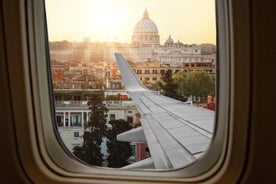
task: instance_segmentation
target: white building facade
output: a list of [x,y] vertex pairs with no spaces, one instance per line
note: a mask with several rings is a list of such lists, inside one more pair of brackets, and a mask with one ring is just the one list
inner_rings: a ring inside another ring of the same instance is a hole
[[[73,152],[73,146],[81,146],[83,142],[82,136],[84,131],[85,124],[89,122],[91,109],[90,111],[88,104],[87,106],[88,101],[80,99],[81,100],[55,100],[56,118],[56,123],[58,128],[58,132],[61,138],[69,151]],[[106,107],[108,108],[107,119],[107,124],[111,120],[119,119],[123,119],[127,121],[131,124],[133,124],[135,119],[135,114],[138,112],[135,106],[131,100],[127,98],[121,99],[105,100]],[[105,97],[110,96],[118,96],[127,97],[125,90],[105,90],[104,94]],[[75,92],[72,94],[74,90],[59,90],[59,93],[65,94],[68,93],[73,96],[82,95]],[[91,94],[96,91],[91,90]],[[89,90],[86,90],[87,94]]]

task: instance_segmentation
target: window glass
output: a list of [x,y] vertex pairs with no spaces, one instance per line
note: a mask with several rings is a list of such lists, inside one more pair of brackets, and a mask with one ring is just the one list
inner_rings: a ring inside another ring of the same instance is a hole
[[110,114],[110,120],[115,120],[115,114]]
[[[45,0],[49,38],[50,57],[56,114],[56,127],[69,151],[75,156],[91,165],[119,168],[130,165],[151,157],[155,157],[150,165],[151,169],[177,169],[191,164],[203,155],[211,142],[214,131],[214,115],[216,108],[216,41],[215,4],[214,0],[166,0],[162,1],[154,0],[143,1],[139,0],[120,0],[116,1],[108,0]],[[146,87],[136,93],[127,90],[127,79],[122,78],[125,71],[118,66],[114,53],[120,53],[126,62],[134,72],[140,83]],[[128,142],[123,140],[119,135],[136,128],[139,141],[134,141],[134,135],[127,138]],[[155,149],[152,143],[146,141],[151,140],[153,135],[160,149]],[[171,155],[171,147],[177,147],[176,156]],[[87,161],[85,153],[96,156]],[[155,160],[167,158],[166,164]],[[74,138],[79,138],[77,143]],[[87,150],[93,150],[92,154]]]

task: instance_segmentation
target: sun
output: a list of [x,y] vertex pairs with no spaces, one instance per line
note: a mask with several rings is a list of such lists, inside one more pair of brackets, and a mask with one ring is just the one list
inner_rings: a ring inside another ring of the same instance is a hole
[[97,14],[97,18],[95,22],[99,29],[99,31],[103,31],[105,33],[109,33],[116,32],[118,28],[119,20],[119,18],[114,11],[111,10],[113,9],[110,9],[106,11],[98,11]]
[[119,8],[116,4],[111,1],[106,0],[103,0],[99,1],[95,1],[95,3],[91,5],[91,11],[90,16],[88,16],[90,28],[92,31],[93,29],[94,37],[98,37],[101,40],[105,39],[103,40],[111,41],[115,39],[119,35],[122,28],[123,17],[121,12]]

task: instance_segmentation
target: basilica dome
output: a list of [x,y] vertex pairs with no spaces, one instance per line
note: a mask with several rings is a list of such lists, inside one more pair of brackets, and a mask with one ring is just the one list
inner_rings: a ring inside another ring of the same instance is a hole
[[156,25],[149,17],[147,10],[145,10],[144,14],[142,19],[138,22],[137,23],[134,28],[134,33],[154,33],[158,34],[158,30]]
[[134,28],[134,30],[132,38],[132,42],[134,45],[141,46],[152,46],[159,45],[159,39],[158,30],[156,25],[149,17],[147,10],[144,11],[143,18],[139,21],[137,22]]

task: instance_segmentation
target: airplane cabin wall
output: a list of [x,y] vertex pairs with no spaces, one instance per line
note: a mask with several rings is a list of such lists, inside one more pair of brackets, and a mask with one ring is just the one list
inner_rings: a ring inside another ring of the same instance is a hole
[[[252,0],[250,9],[251,11],[251,43],[252,79],[250,99],[251,99],[250,125],[250,129],[246,164],[244,168],[244,172],[240,177],[241,183],[270,183],[275,180],[276,168],[276,146],[275,142],[276,138],[275,102],[276,90],[275,76],[276,41],[275,36],[276,32],[275,25],[276,0]],[[0,140],[1,144],[0,153],[0,173],[1,177],[0,182],[5,181],[11,183],[25,183],[29,180],[22,169],[22,163],[18,155],[18,146],[16,142],[16,137],[14,125],[13,108],[11,105],[12,98],[10,84],[11,80],[8,75],[7,63],[10,59],[11,53],[20,56],[22,50],[20,47],[20,35],[16,33],[20,26],[19,1],[0,1],[0,94],[1,98],[0,109]],[[13,44],[8,47],[7,44]],[[21,75],[16,73],[14,75]]]
[[276,136],[276,116],[275,112],[276,106],[276,83],[275,79],[276,59],[276,21],[275,19],[276,15],[275,11],[276,5],[276,1],[270,0],[253,0],[251,3],[251,22],[252,26],[251,28],[252,64],[253,62],[252,71],[252,79],[251,110],[250,131],[248,147],[249,148],[248,155],[248,164],[245,170],[245,177],[240,180],[244,183],[270,183],[276,180],[276,142],[275,144]]
[[[16,138],[13,113],[12,100],[11,96],[10,79],[8,75],[8,71],[9,69],[7,63],[9,61],[11,52],[15,57],[20,57],[18,50],[20,48],[20,44],[18,40],[20,36],[17,31],[20,25],[18,21],[20,16],[18,11],[19,5],[15,1],[7,3],[3,1],[0,1],[0,95],[1,99],[0,106],[0,147],[1,145],[0,152],[0,183],[26,183],[28,180],[22,169],[20,160],[18,154],[18,145],[16,141]],[[10,16],[7,16],[7,12],[10,12]],[[8,48],[8,44],[10,44],[10,51]]]

